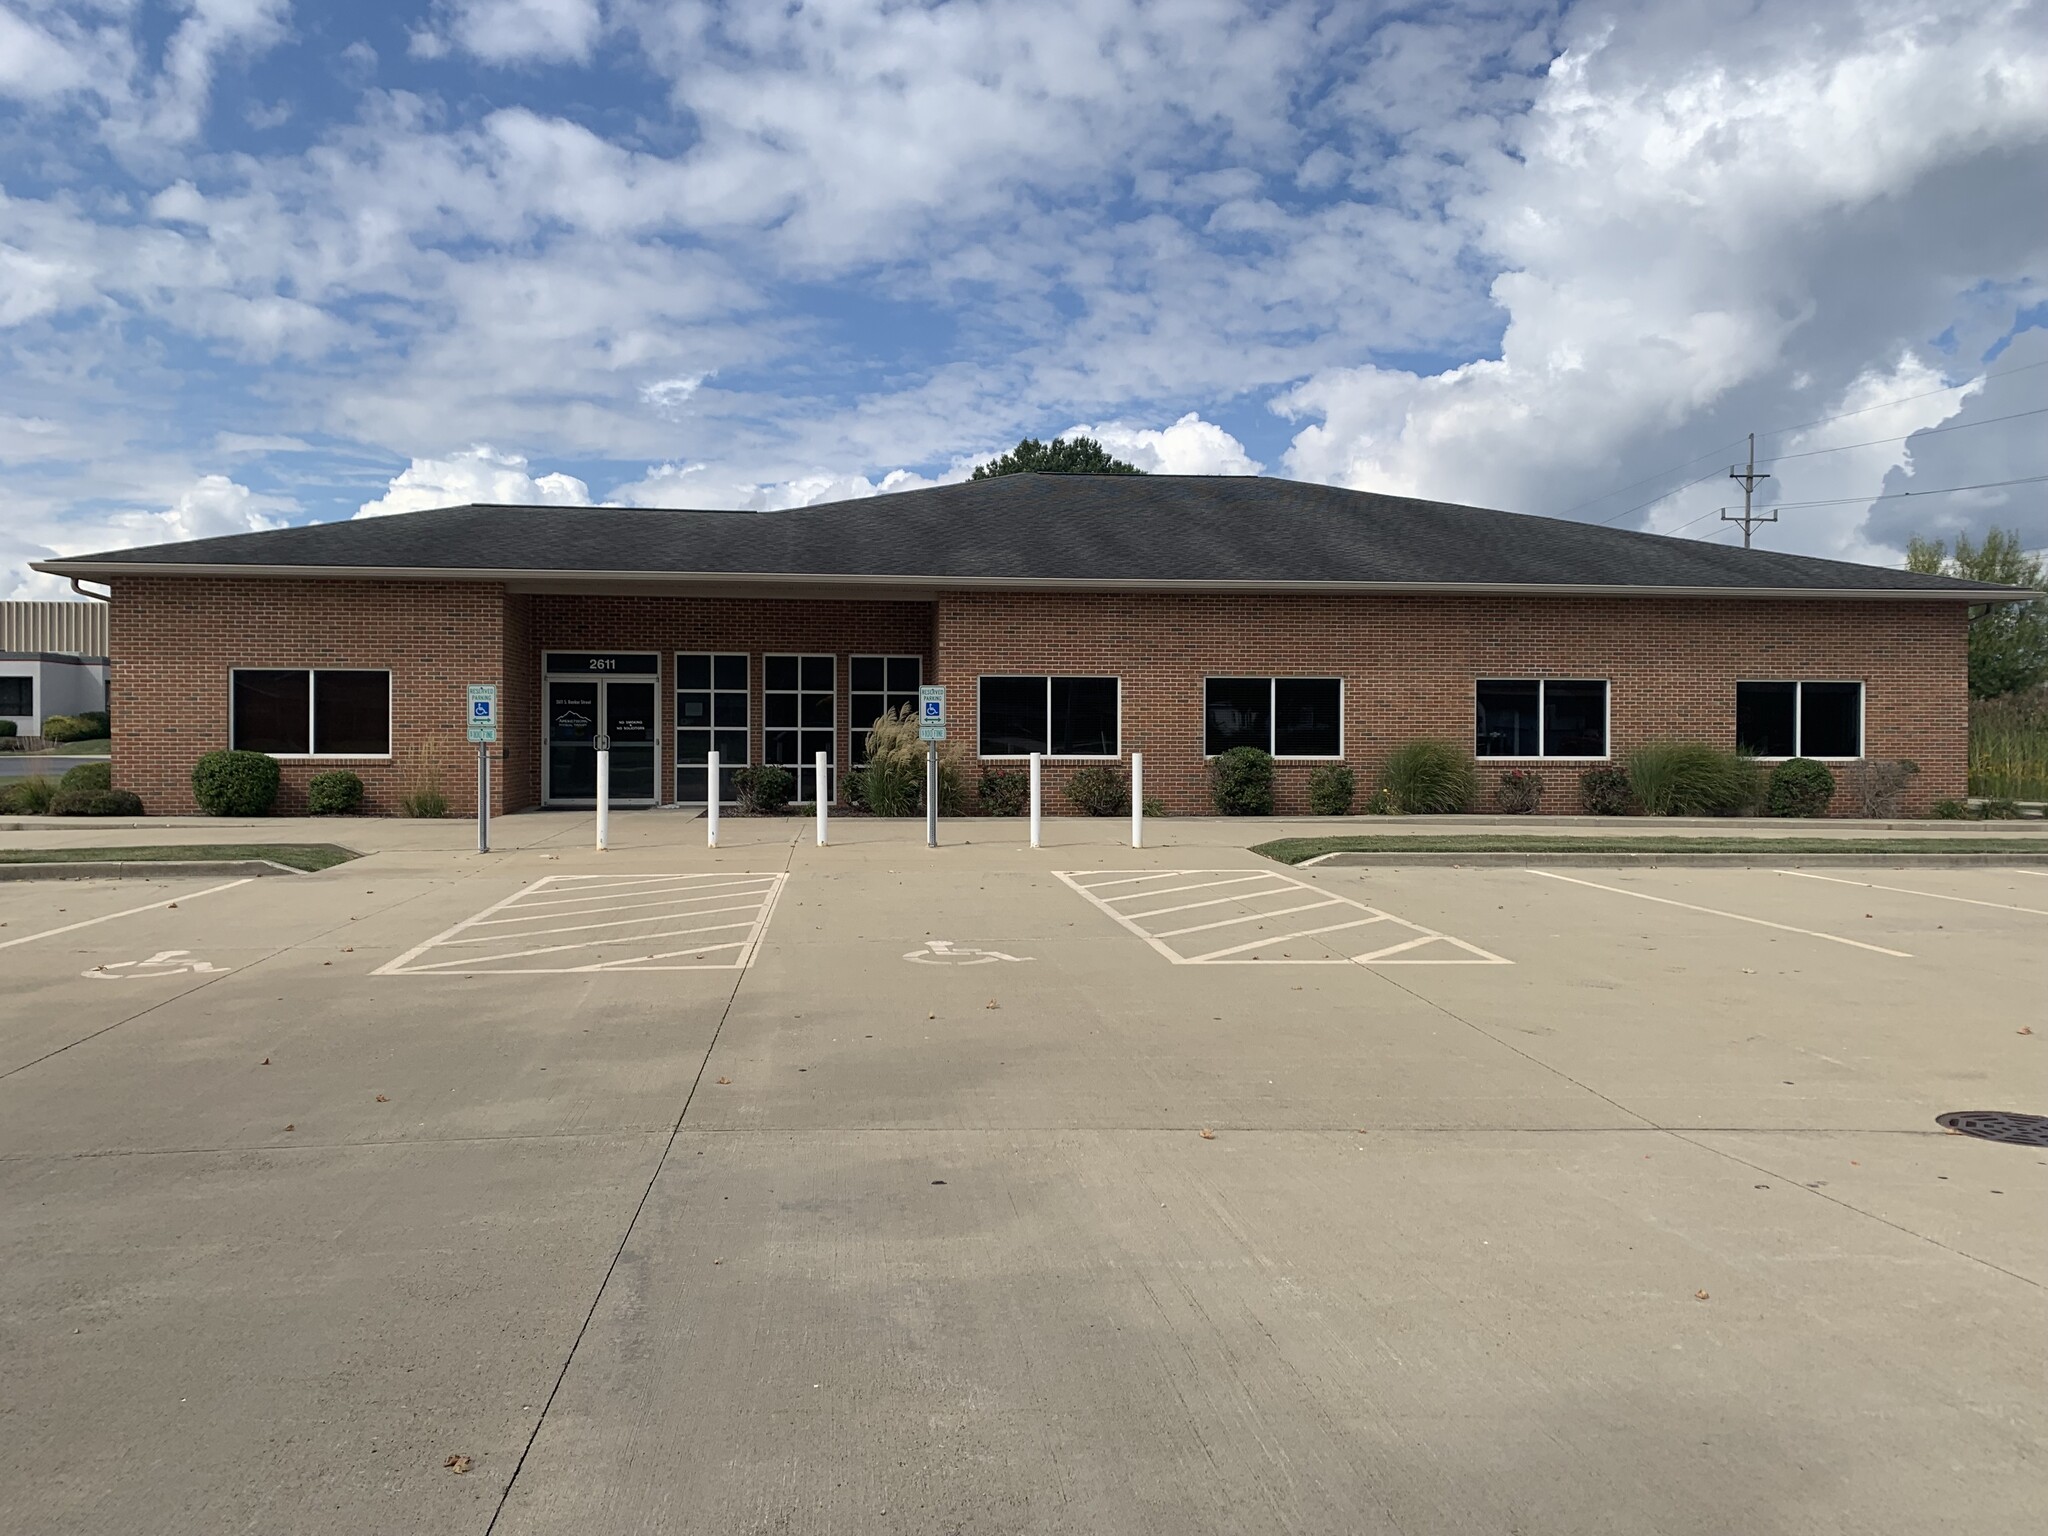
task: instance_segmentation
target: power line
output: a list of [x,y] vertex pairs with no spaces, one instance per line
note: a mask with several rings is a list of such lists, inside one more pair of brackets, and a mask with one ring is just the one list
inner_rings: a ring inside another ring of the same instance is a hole
[[1953,487],[1908,491],[1870,496],[1859,496],[1778,504],[1780,509],[1792,509],[1829,506],[1866,504],[1874,502],[1948,494],[2048,481],[2048,473],[2032,476]]
[[1924,428],[1903,436],[1770,456],[1760,461],[1764,463],[1779,462],[1866,447],[1908,441],[1922,437],[2048,413],[2048,405],[2026,411],[1945,426]]
[[[1599,494],[1563,511],[1546,515],[1561,518],[1568,517],[1571,513],[1611,496],[1622,494],[1645,485],[1657,482],[1672,474],[1681,473],[1697,464],[1704,463],[1710,459],[1718,461],[1734,446],[1738,446],[1741,440],[1734,441],[1679,465],[1652,474],[1635,481]],[[1665,492],[1666,497],[1677,492]],[[1711,475],[1701,478],[1711,478]],[[1689,482],[1695,484],[1700,482]]]
[[1989,371],[1954,385],[1945,386],[1885,401],[1855,410],[1842,412],[1828,417],[1766,432],[1760,435],[1767,437],[1787,434],[1935,395],[1969,387],[1993,378],[2002,377],[2048,366],[2048,358],[2043,360],[2006,369]]

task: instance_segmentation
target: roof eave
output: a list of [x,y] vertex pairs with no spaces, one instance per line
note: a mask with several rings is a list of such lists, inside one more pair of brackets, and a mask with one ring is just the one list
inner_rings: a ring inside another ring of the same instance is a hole
[[942,590],[1279,594],[1592,596],[1909,601],[1994,603],[2034,601],[2045,594],[2018,588],[1801,588],[1570,583],[1105,579],[972,577],[926,574],[881,574],[485,568],[353,567],[70,560],[31,561],[30,568],[46,574],[97,580],[143,576],[219,577],[223,578],[493,582],[615,582],[648,585],[681,582],[737,585],[927,587]]

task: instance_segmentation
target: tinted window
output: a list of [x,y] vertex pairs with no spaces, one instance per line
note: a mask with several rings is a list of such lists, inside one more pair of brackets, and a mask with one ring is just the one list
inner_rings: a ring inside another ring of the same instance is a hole
[[1737,684],[1736,734],[1738,750],[1761,757],[1787,758],[1797,754],[1797,702],[1798,684],[1791,682],[1747,682]]
[[1281,679],[1274,681],[1274,755],[1285,757],[1336,757],[1341,755],[1341,685],[1337,679]]
[[1801,687],[1800,753],[1806,757],[1853,758],[1861,756],[1861,683],[1806,682]]
[[1042,676],[992,676],[979,679],[979,753],[984,756],[1022,755],[1048,751],[1046,679]]
[[1543,754],[1554,757],[1604,757],[1607,751],[1606,734],[1607,684],[1603,681],[1573,681],[1547,680],[1543,685],[1544,719]]
[[769,656],[764,659],[764,687],[769,690],[795,691],[798,686],[798,658],[794,656]]
[[236,749],[279,754],[307,754],[311,749],[309,734],[309,673],[302,669],[285,670],[239,670],[232,675],[232,744]]
[[1477,727],[1475,753],[1480,756],[1539,756],[1539,712],[1541,685],[1534,681],[1481,680],[1477,685]]
[[33,716],[33,679],[29,677],[0,677],[0,716]]
[[349,671],[313,672],[314,730],[314,752],[329,755],[387,755],[390,750],[389,723],[389,676],[383,671]]
[[1055,677],[1051,679],[1051,755],[1116,756],[1119,750],[1118,717],[1118,681],[1114,678]]
[[1244,745],[1270,751],[1270,718],[1271,680],[1266,678],[1210,678],[1205,685],[1205,752],[1212,756]]

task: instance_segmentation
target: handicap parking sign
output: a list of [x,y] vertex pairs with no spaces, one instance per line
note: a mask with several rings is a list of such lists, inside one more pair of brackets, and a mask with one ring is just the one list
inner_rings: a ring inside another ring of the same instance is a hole
[[469,685],[467,690],[468,702],[467,732],[469,741],[476,743],[494,743],[497,739],[495,719],[496,685]]
[[927,741],[942,741],[946,739],[945,702],[945,687],[937,685],[926,685],[919,689],[920,707],[920,739]]

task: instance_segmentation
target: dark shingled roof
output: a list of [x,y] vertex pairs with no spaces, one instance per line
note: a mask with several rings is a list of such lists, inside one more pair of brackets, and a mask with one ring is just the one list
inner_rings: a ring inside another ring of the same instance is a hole
[[154,546],[37,563],[44,572],[100,577],[153,570],[341,573],[352,569],[411,575],[672,577],[901,582],[927,586],[1052,585],[1122,588],[1168,587],[1541,588],[1966,596],[2012,590],[1882,568],[1265,477],[1085,476],[1022,474],[780,512],[747,513],[607,508],[473,505]]

